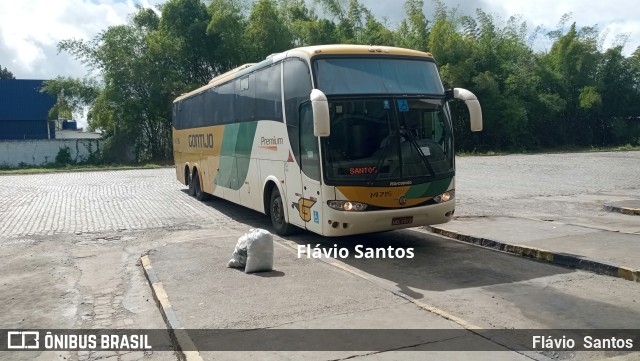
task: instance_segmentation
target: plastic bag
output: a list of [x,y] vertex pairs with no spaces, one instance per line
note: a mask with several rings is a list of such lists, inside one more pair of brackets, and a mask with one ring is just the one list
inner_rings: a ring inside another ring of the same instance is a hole
[[234,268],[244,268],[246,264],[247,258],[247,233],[239,238],[234,250],[232,254],[232,259],[228,262],[227,267]]
[[270,232],[262,229],[251,229],[248,233],[239,238],[238,242],[234,251],[232,257],[227,266],[240,268],[245,266],[245,272],[249,273],[269,271],[273,270],[273,238]]

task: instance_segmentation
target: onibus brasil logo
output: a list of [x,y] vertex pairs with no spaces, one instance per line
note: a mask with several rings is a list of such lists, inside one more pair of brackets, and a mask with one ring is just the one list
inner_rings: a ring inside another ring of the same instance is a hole
[[147,350],[153,348],[149,343],[149,335],[145,334],[119,334],[116,332],[105,334],[100,332],[96,334],[94,333],[81,331],[73,334],[66,332],[53,332],[47,331],[41,339],[41,331],[15,331],[7,331],[7,350],[106,350]]
[[7,349],[38,349],[39,345],[40,333],[37,331],[7,331]]

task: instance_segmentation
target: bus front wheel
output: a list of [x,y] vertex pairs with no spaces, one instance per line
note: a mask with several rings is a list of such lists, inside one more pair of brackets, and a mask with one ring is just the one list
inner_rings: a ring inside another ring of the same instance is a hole
[[281,196],[278,190],[274,188],[271,194],[270,203],[270,216],[272,224],[274,229],[278,235],[285,236],[290,234],[292,230],[292,226],[286,222],[284,214],[284,210],[283,201]]

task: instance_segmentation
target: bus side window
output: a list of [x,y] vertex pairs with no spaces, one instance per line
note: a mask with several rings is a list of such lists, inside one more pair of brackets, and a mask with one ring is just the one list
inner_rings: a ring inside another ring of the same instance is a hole
[[269,120],[282,121],[282,105],[281,90],[280,71],[281,67],[279,63],[270,67],[259,70],[255,75],[255,85],[256,83],[255,98],[256,120]]
[[311,85],[310,72],[306,62],[301,59],[295,58],[289,58],[284,61],[283,80],[284,85],[285,109],[284,113],[286,120],[288,134],[295,159],[300,165],[299,138],[299,108],[302,103],[309,101],[309,97],[311,92]]
[[236,92],[235,99],[235,122],[243,122],[255,120],[255,77],[254,73],[235,80],[235,88]]
[[313,127],[313,114],[310,101],[309,101],[300,106],[300,143],[301,163],[302,171],[310,178],[314,180],[320,181],[319,157],[318,144],[318,139],[314,136]]

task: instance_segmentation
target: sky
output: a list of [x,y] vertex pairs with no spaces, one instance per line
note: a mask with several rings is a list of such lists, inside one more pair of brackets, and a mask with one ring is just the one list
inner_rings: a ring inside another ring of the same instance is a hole
[[[148,7],[164,1],[158,0],[0,0],[0,66],[7,68],[19,79],[48,79],[60,76],[82,77],[88,74],[88,69],[66,53],[58,54],[57,47],[58,42],[65,39],[90,39],[109,26],[127,23],[130,14],[134,13],[136,4]],[[443,0],[450,7],[458,7],[462,14],[474,15],[476,8],[480,8],[499,19],[506,20],[511,15],[521,14],[531,30],[539,25],[549,30],[555,29],[561,16],[568,12],[572,13],[571,21],[576,21],[578,26],[591,26],[597,24],[600,29],[610,32],[604,45],[612,44],[616,34],[629,34],[629,39],[623,53],[629,55],[640,45],[640,6],[633,0],[604,1],[552,0],[519,1],[509,0]],[[385,16],[389,26],[396,26],[404,14],[402,2],[394,0],[359,0],[378,16]],[[425,0],[425,13],[428,19],[432,18],[433,8],[431,0]],[[536,43],[537,50],[549,50],[550,42]]]

